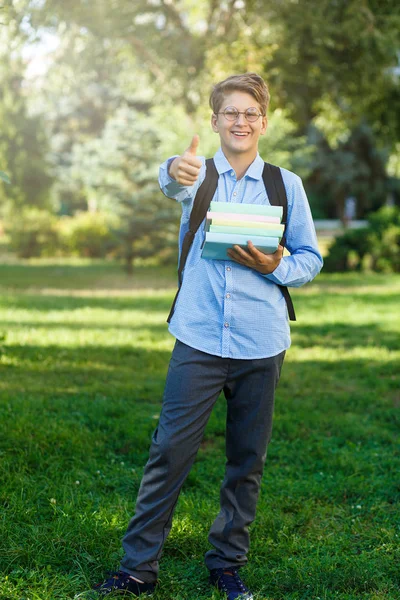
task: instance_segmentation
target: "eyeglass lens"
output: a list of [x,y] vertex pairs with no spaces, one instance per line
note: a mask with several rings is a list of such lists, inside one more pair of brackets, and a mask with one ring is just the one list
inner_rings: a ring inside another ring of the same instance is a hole
[[236,107],[226,107],[223,112],[224,115],[227,120],[233,121],[237,120],[239,114],[244,114],[246,119],[250,122],[256,121],[260,115],[258,111],[255,107],[251,107],[247,109],[242,113],[237,110]]

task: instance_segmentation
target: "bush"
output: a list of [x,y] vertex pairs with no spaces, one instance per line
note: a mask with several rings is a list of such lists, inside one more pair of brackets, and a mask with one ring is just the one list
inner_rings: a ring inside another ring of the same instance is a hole
[[395,206],[384,206],[379,210],[369,215],[368,221],[372,230],[380,234],[393,225],[400,226],[400,209]]
[[21,258],[26,258],[42,256],[50,256],[55,254],[59,245],[59,237],[57,229],[57,219],[53,214],[45,210],[33,207],[26,208],[19,213],[13,213],[8,216],[4,223],[4,231],[9,237],[11,249]]
[[98,212],[94,213],[82,212],[70,217],[61,217],[59,223],[59,227],[61,242],[64,252],[70,255],[94,258],[104,258],[118,246],[119,241],[114,231],[117,225],[117,219],[107,214]]
[[349,230],[342,235],[335,239],[324,262],[325,271],[332,272],[339,272],[355,270],[372,270],[378,272],[400,272],[400,209],[396,207],[383,207],[368,217],[369,226],[361,229]]
[[378,242],[374,244],[374,248],[371,254],[371,261],[370,268],[375,271],[379,272],[392,273],[392,272],[399,273],[400,271],[400,226],[391,224],[382,233],[382,235]]

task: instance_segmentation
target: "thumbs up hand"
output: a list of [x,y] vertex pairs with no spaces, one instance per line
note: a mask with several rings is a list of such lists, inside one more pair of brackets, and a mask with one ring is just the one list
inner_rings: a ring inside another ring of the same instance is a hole
[[169,170],[169,175],[182,185],[187,186],[193,185],[198,179],[202,163],[200,159],[196,155],[199,142],[199,136],[195,134],[189,146],[183,154],[175,159],[171,164]]
[[196,156],[198,147],[199,145],[199,137],[197,134],[193,136],[193,137],[190,145],[186,151],[188,153],[192,155],[192,156]]

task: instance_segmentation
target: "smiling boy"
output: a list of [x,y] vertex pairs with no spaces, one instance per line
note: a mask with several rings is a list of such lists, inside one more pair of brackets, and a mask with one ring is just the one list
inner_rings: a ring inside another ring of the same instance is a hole
[[[208,539],[213,547],[204,555],[210,582],[223,592],[229,600],[249,600],[254,598],[239,575],[239,569],[246,564],[249,547],[249,527],[254,519],[268,444],[271,438],[275,391],[286,351],[290,344],[290,332],[287,307],[280,286],[300,286],[312,280],[320,271],[322,264],[308,202],[300,178],[287,170],[281,169],[288,205],[286,231],[286,244],[291,256],[284,256],[281,244],[273,255],[259,252],[249,241],[247,249],[236,246],[229,251],[230,260],[224,261],[201,259],[204,227],[197,229],[187,260],[181,288],[169,326],[176,340],[168,371],[159,423],[153,434],[149,457],[138,494],[135,514],[123,539],[124,554],[120,569],[96,588],[101,596],[116,591],[127,591],[136,596],[154,591],[157,581],[159,562],[181,488],[196,457],[210,413],[219,395],[223,390],[227,403],[225,476],[220,491],[220,511],[211,527]],[[212,130],[220,135],[221,147],[213,158],[218,174],[218,184],[213,200],[218,202],[270,204],[262,177],[264,163],[258,153],[258,140],[267,131],[268,88],[261,77],[253,73],[232,76],[215,86],[210,97]],[[200,137],[194,136],[187,150],[182,155],[169,158],[160,168],[160,186],[165,195],[180,202],[182,207],[181,232],[187,227],[195,196],[206,175],[205,157],[196,156]]]

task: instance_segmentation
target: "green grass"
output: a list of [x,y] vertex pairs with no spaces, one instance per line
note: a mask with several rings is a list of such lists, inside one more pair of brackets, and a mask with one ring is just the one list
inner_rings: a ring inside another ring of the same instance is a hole
[[[38,600],[71,599],[118,565],[121,554],[120,540],[131,516],[152,433],[159,415],[164,380],[173,343],[165,322],[175,287],[174,269],[138,269],[131,280],[113,263],[83,261],[72,264],[39,261],[0,266],[0,453],[0,519],[0,600]],[[399,317],[400,276],[320,275],[315,282],[293,293],[298,319],[292,326],[292,348],[288,351],[277,394],[273,435],[268,454],[256,520],[252,526],[249,563],[243,573],[257,600],[302,599],[379,600],[400,598],[399,547],[400,454]],[[217,600],[218,594],[209,589],[203,560],[209,528],[218,511],[219,487],[224,471],[224,435],[225,403],[221,396],[210,419],[198,458],[183,488],[161,562],[160,585],[154,600]]]

